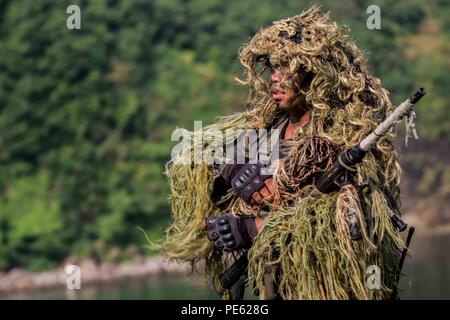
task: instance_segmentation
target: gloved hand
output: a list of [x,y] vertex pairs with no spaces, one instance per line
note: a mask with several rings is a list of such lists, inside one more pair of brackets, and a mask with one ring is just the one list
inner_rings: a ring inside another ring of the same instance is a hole
[[208,240],[212,241],[217,248],[226,251],[236,251],[242,249],[250,248],[253,239],[256,235],[258,231],[256,225],[254,217],[237,217],[231,214],[227,213],[217,217],[216,216],[205,219],[204,226]]
[[[259,162],[258,164],[247,164],[242,167],[232,179],[231,182],[232,187],[236,190],[237,193],[244,201],[249,202],[255,194],[255,196],[259,196],[259,192],[266,187],[265,180],[271,178],[271,175],[266,175],[261,173],[262,166]],[[270,194],[266,196],[270,198]],[[269,202],[273,201],[273,199]]]
[[245,163],[247,164],[227,164],[222,167],[220,176],[215,179],[213,189],[211,196],[213,202],[225,209],[225,207],[220,201],[230,186],[236,191],[237,195],[248,203],[251,204],[263,205],[265,201],[272,203],[278,198],[278,195],[271,175],[262,174],[261,169],[263,168],[267,169],[268,168],[260,163],[254,164]]

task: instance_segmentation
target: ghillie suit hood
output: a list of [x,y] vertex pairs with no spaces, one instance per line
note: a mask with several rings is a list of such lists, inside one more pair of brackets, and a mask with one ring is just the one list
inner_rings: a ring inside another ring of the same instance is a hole
[[[270,206],[269,214],[264,218],[264,223],[249,252],[248,282],[256,287],[261,299],[265,297],[263,275],[267,266],[274,266],[279,293],[283,299],[380,299],[387,298],[395,284],[395,275],[399,252],[403,245],[401,238],[390,222],[390,213],[399,214],[399,195],[400,167],[396,161],[397,155],[392,145],[393,131],[379,141],[358,168],[355,187],[349,186],[329,195],[320,194],[313,186],[311,172],[316,173],[327,169],[339,153],[356,144],[373,130],[393,109],[386,90],[381,87],[379,80],[367,71],[363,54],[343,28],[339,27],[316,6],[293,17],[275,22],[270,26],[259,31],[238,53],[244,72],[244,77],[238,81],[249,88],[245,111],[223,118],[199,132],[186,133],[190,138],[173,155],[166,167],[166,172],[171,188],[170,200],[173,220],[159,249],[169,259],[191,263],[193,270],[201,269],[226,299],[227,293],[218,286],[218,277],[233,259],[231,255],[218,250],[209,242],[201,228],[202,219],[223,213],[211,199],[214,179],[219,175],[218,167],[207,163],[196,164],[192,162],[199,153],[186,151],[203,150],[202,156],[210,155],[210,148],[215,148],[217,133],[225,134],[226,129],[268,128],[275,126],[288,116],[271,99],[266,72],[268,68],[280,69],[285,76],[283,85],[295,87],[294,76],[301,69],[314,74],[309,90],[304,93],[311,110],[309,123],[295,133],[287,156],[274,174],[274,180],[280,195],[280,201]],[[226,197],[228,201],[224,212],[259,216],[265,212],[244,203],[231,188]],[[353,207],[364,230],[362,241],[351,241],[348,232],[348,223],[345,212]],[[366,284],[368,268],[373,264],[381,270],[381,288],[371,291]],[[295,206],[286,205],[294,199]]]

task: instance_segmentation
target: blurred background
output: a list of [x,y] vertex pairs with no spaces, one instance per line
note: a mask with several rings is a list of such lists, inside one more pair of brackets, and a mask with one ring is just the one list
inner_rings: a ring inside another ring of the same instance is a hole
[[[218,298],[207,286],[201,287],[195,277],[186,277],[175,267],[165,270],[160,259],[145,247],[148,243],[141,227],[152,241],[159,239],[169,222],[168,185],[162,172],[174,143],[170,141],[170,134],[177,126],[192,130],[194,119],[209,124],[218,116],[242,109],[247,91],[232,80],[242,73],[237,60],[238,49],[260,28],[275,20],[295,15],[314,2],[290,0],[273,1],[255,0],[239,1],[205,0],[76,0],[0,0],[0,298],[163,299],[194,298]],[[401,294],[404,299],[450,298],[450,113],[448,109],[450,78],[450,1],[444,0],[381,1],[315,1],[331,12],[334,20],[349,27],[353,36],[366,53],[371,69],[391,93],[393,102],[398,105],[416,88],[423,85],[429,93],[417,104],[417,128],[421,139],[410,141],[408,149],[404,147],[404,125],[398,125],[398,146],[404,171],[402,190],[403,211],[406,222],[416,227],[416,234],[412,241],[412,256],[406,260]],[[83,274],[91,272],[91,284],[75,292],[66,292],[65,285],[50,285],[66,263],[81,265]],[[381,7],[381,30],[368,30],[366,8],[373,3]],[[68,30],[66,8],[74,3],[81,8],[81,30]]]

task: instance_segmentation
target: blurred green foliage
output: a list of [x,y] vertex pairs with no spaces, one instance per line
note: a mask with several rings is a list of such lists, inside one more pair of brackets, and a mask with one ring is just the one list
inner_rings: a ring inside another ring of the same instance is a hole
[[[294,15],[308,6],[308,1],[290,1],[144,0],[53,1],[49,0],[0,0],[0,270],[19,266],[37,270],[52,267],[70,255],[91,255],[101,260],[126,258],[138,248],[142,253],[145,238],[136,226],[144,227],[152,239],[158,238],[169,218],[167,199],[168,188],[162,172],[173,145],[169,135],[177,126],[192,129],[194,120],[213,121],[214,117],[241,109],[246,92],[232,81],[241,73],[236,57],[239,48],[258,29],[274,20]],[[439,141],[449,143],[449,114],[445,108],[449,95],[449,5],[446,0],[372,1],[356,0],[343,3],[329,0],[320,2],[339,23],[348,25],[361,47],[365,49],[372,69],[391,92],[395,103],[401,102],[416,87],[423,85],[430,91],[418,108],[421,138],[428,142]],[[382,30],[366,29],[366,8],[371,4],[381,5]],[[68,30],[66,8],[77,3],[81,9],[81,30]],[[420,185],[421,190],[430,184],[433,174],[428,172]]]

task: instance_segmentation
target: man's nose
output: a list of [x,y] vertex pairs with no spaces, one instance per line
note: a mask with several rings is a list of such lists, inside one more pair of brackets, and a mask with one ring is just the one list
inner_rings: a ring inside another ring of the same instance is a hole
[[280,82],[281,78],[281,76],[280,72],[276,71],[273,71],[270,76],[270,80],[273,82]]

